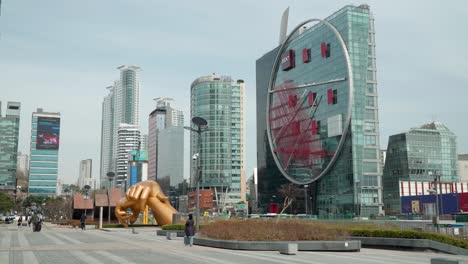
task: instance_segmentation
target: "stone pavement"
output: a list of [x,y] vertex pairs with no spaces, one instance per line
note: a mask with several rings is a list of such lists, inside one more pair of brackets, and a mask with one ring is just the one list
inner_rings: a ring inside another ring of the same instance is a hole
[[83,231],[76,229],[57,227],[48,224],[39,232],[32,232],[30,228],[19,228],[14,225],[0,225],[0,263],[26,263],[30,264],[43,263],[51,264],[84,263],[160,263],[164,264],[179,263],[216,263],[223,264],[246,263],[250,264],[255,263],[275,264],[280,263],[374,263],[399,263],[403,264],[414,263],[430,263],[430,259],[434,257],[444,257],[454,259],[468,259],[467,257],[448,255],[439,253],[368,249],[363,249],[359,252],[348,253],[340,252],[300,252],[296,255],[290,256],[282,255],[277,252],[251,251],[236,251],[197,246],[189,247],[183,245],[183,239],[168,240],[164,237],[154,235],[156,230],[140,229],[136,235],[131,232],[108,232],[100,230],[89,230]]

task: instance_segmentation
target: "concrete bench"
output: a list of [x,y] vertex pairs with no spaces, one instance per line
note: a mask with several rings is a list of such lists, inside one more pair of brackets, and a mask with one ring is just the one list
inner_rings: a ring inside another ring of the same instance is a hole
[[431,264],[468,264],[468,262],[467,262],[463,260],[456,259],[438,258],[431,258]]
[[166,238],[169,240],[173,240],[176,239],[177,235],[177,232],[167,232],[166,234]]
[[279,245],[279,253],[289,255],[296,255],[298,251],[298,244],[294,243],[286,243]]

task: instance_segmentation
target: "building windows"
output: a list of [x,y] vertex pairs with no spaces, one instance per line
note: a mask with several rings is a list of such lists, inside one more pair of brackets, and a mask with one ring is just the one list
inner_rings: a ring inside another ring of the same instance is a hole
[[321,45],[321,55],[322,57],[326,57],[326,58],[330,57],[331,51],[331,47],[330,43],[322,42]]
[[302,52],[302,55],[303,63],[307,63],[311,61],[311,49],[305,48],[304,48]]
[[309,107],[313,106],[314,102],[316,98],[317,94],[311,91],[309,91],[308,96],[308,103]]
[[328,105],[329,104],[337,104],[337,89],[331,89],[331,88],[327,90]]

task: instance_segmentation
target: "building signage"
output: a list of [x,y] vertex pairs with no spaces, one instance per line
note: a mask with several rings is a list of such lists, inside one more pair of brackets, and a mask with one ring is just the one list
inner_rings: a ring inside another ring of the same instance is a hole
[[295,67],[295,55],[294,50],[290,49],[284,54],[283,55],[281,59],[281,67],[283,71],[288,71],[293,68]]

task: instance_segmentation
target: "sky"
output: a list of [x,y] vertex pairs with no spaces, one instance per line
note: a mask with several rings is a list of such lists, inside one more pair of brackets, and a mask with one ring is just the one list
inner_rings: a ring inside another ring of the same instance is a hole
[[[458,153],[468,153],[468,34],[466,34],[468,1],[371,1],[363,2],[306,0],[302,1],[250,0],[231,1],[87,0],[2,0],[0,21],[0,99],[5,106],[7,101],[18,101],[22,103],[20,126],[19,151],[29,154],[31,115],[39,106],[46,111],[62,113],[59,167],[59,177],[66,183],[75,183],[78,177],[80,160],[91,158],[93,162],[93,177],[99,177],[99,171],[102,101],[107,92],[106,88],[119,78],[118,65],[137,65],[143,69],[139,74],[141,85],[141,128],[145,134],[148,129],[148,116],[155,106],[153,99],[159,97],[174,98],[176,107],[185,111],[186,126],[190,121],[190,85],[196,78],[216,73],[246,80],[246,175],[251,175],[256,163],[256,110],[255,61],[277,45],[282,12],[289,6],[289,30],[308,18],[324,18],[346,5],[369,4],[375,19],[381,148],[386,149],[389,136],[432,121],[441,121],[458,136]],[[185,177],[188,177],[189,154],[186,150]],[[185,139],[188,146],[188,132]]]

